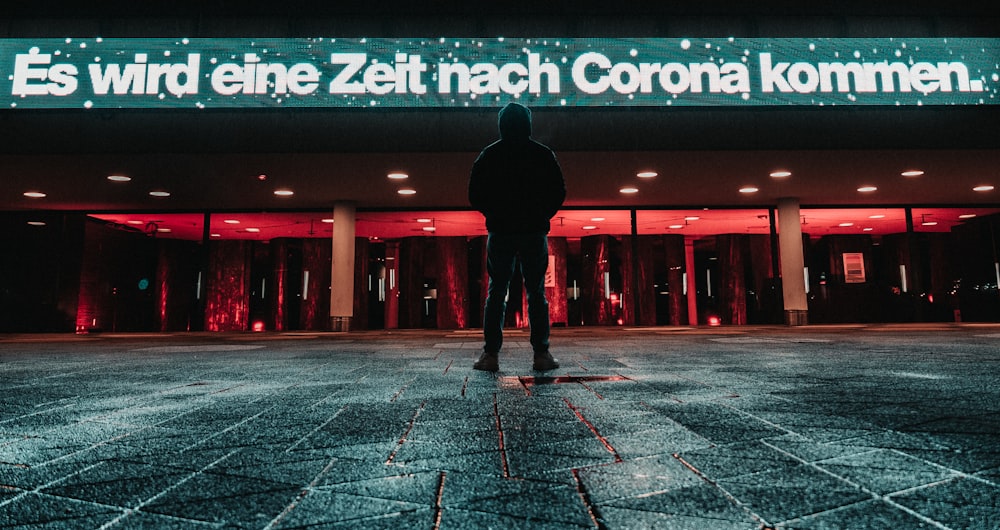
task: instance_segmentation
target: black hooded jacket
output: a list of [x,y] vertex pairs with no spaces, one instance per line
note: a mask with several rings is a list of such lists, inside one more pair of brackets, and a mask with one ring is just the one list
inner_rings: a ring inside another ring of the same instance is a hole
[[566,195],[565,185],[562,173],[554,154],[548,147],[531,139],[531,116],[528,108],[512,102],[500,111],[498,121],[501,139],[485,148],[474,163],[469,183],[469,203],[485,216],[487,229],[491,233],[519,234],[526,233],[548,233],[550,220],[562,205]]

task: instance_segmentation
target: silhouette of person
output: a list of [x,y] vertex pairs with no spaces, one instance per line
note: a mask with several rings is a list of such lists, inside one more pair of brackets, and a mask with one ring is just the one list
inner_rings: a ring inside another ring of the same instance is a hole
[[474,369],[493,372],[500,370],[498,359],[503,339],[503,326],[508,290],[515,266],[519,262],[527,298],[531,345],[534,351],[533,369],[540,371],[556,369],[559,365],[549,352],[550,318],[545,292],[545,274],[548,264],[548,235],[551,219],[562,205],[566,195],[565,184],[561,169],[552,150],[531,138],[532,127],[531,112],[526,106],[510,102],[499,111],[498,124],[500,139],[483,149],[472,167],[468,189],[470,204],[484,215],[488,233],[487,248],[488,291],[483,320],[484,348],[481,357],[474,364]]

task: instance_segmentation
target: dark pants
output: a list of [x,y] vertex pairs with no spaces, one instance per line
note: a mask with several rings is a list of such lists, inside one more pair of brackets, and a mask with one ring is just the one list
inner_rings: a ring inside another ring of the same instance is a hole
[[535,352],[546,352],[549,346],[550,325],[548,305],[545,295],[545,274],[548,264],[547,233],[517,234],[503,234],[489,233],[487,243],[487,267],[489,275],[488,294],[484,311],[484,326],[485,352],[499,352],[503,339],[502,331],[506,308],[506,300],[511,279],[514,273],[515,262],[519,260],[528,304],[528,314],[530,329],[530,342]]

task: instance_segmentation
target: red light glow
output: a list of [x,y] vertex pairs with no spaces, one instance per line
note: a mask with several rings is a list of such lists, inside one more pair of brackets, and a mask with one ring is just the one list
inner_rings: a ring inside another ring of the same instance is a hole
[[711,326],[720,326],[721,324],[721,319],[717,316],[712,316],[708,317],[708,325]]
[[254,321],[252,328],[254,332],[261,332],[265,331],[265,326],[263,321]]

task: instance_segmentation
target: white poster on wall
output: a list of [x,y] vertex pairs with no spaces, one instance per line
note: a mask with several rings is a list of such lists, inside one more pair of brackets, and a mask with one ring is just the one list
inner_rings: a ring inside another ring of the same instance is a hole
[[548,255],[548,266],[546,270],[545,277],[545,281],[544,286],[547,288],[552,288],[556,287],[555,269],[556,261],[554,255]]
[[844,253],[843,256],[845,283],[866,283],[866,276],[863,253]]

